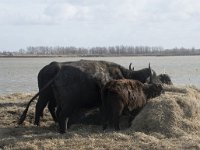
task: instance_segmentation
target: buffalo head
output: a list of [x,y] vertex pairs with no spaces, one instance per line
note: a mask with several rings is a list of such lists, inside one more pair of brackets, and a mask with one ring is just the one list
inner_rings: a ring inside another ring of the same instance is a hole
[[157,84],[153,83],[154,84],[144,84],[144,90],[145,94],[147,97],[147,99],[156,97],[162,94],[163,92],[164,94],[164,92],[163,88],[161,84]]
[[158,79],[164,84],[170,85],[174,85],[173,84],[169,75],[167,74],[160,74],[159,76],[158,74]]
[[155,71],[152,70],[150,64],[150,62],[148,68],[145,68],[140,70],[136,70],[136,71],[131,69],[131,63],[129,66],[129,70],[130,74],[129,79],[139,80],[140,82],[145,83],[153,83],[153,79],[157,76],[156,75]]

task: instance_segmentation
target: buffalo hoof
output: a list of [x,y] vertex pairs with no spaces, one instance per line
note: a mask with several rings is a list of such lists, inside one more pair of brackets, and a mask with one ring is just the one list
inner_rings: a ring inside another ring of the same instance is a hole
[[63,130],[59,130],[59,133],[62,134],[67,133]]
[[103,125],[102,129],[105,130],[107,127],[107,125]]
[[44,113],[40,114],[40,116],[42,119],[44,115],[42,114]]
[[39,126],[41,125],[37,122],[34,122],[34,125]]
[[115,131],[119,131],[120,130],[119,126],[114,127],[115,129]]

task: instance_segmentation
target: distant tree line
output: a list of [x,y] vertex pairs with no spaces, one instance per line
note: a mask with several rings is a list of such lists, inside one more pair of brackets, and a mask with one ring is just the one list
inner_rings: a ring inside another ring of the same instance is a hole
[[191,49],[185,48],[181,48],[165,49],[162,47],[139,46],[125,46],[121,45],[121,46],[98,47],[87,48],[79,47],[66,47],[58,46],[54,47],[44,46],[35,46],[37,47],[30,46],[25,49],[21,49],[17,51],[13,52],[2,51],[0,54],[2,56],[159,56],[188,55],[200,55],[200,49],[190,48]]

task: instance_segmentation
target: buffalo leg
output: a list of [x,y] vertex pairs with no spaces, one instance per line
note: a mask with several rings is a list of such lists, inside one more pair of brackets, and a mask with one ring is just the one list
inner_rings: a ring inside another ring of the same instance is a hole
[[116,101],[112,107],[112,120],[114,127],[115,130],[117,130],[115,131],[120,130],[119,124],[119,120],[121,115],[123,111],[124,106],[122,102],[118,101]]
[[132,123],[132,120],[136,117],[131,115],[131,114],[128,114],[129,119],[128,120],[128,127],[131,127]]
[[38,126],[39,126],[40,120],[40,116],[42,116],[44,108],[45,108],[48,102],[49,101],[45,99],[45,100],[40,97],[39,98],[36,105],[35,115],[35,119],[34,124]]
[[[76,123],[80,123],[78,122],[82,119],[78,117],[82,117],[78,115],[81,115],[79,114],[75,114],[75,117],[74,114],[72,116],[71,114],[68,118],[67,123],[67,129],[70,129],[71,126]],[[73,118],[76,117],[78,118]],[[80,113],[80,112],[79,111],[79,113]]]
[[104,123],[103,125],[103,129],[104,131],[107,127],[107,123]]
[[56,110],[56,116],[57,120],[59,120],[59,116],[61,109],[61,107],[59,105]]
[[114,121],[113,120],[115,130],[117,131],[120,130],[119,123],[119,116],[117,116],[113,117]]
[[105,112],[107,112],[104,107],[101,112],[103,115],[102,123],[103,127],[103,131],[104,130],[107,128],[108,124],[108,119],[109,121],[108,115],[110,115]]
[[112,112],[111,112],[108,110],[103,110],[103,114],[102,112],[103,116],[103,121],[102,119],[103,125],[103,130],[107,129],[108,125],[111,125],[112,123]]
[[110,112],[108,107],[106,106],[108,105],[103,104],[102,108],[101,106],[100,109],[100,113],[102,114],[103,118],[102,119],[102,123],[103,127],[102,128],[103,130],[107,129],[109,122],[109,121],[111,118],[111,112]]
[[62,134],[66,132],[66,118],[67,118],[65,114],[61,111],[59,115],[58,121],[59,125],[59,132]]
[[108,124],[108,116],[104,115],[103,120],[103,130],[105,130],[107,128]]
[[105,108],[105,106],[101,106],[99,107],[100,115],[104,117],[101,118],[101,120],[103,127],[102,129],[105,130],[107,128],[108,124],[107,125],[108,119],[108,118],[105,111],[106,111]]
[[112,119],[113,124],[114,128],[116,131],[119,130],[120,130],[119,124],[119,120],[120,114],[117,110],[116,112],[113,112]]
[[58,119],[59,127],[59,131],[61,134],[65,133],[66,129],[66,119],[69,118],[69,115],[70,117],[73,109],[72,105],[71,107],[60,107],[60,110]]
[[48,106],[48,108],[54,121],[57,122],[58,121],[57,118],[55,110],[56,104],[51,101],[49,101]]
[[142,109],[143,108],[137,108],[135,109],[129,113],[129,128],[131,126],[132,122],[135,118],[140,112]]

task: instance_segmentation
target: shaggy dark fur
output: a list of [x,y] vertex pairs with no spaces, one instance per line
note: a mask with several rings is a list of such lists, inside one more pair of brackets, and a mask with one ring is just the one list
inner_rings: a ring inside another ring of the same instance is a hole
[[134,115],[138,114],[142,107],[146,104],[148,99],[153,98],[160,95],[163,91],[162,85],[158,84],[144,84],[138,81],[134,80],[120,79],[122,80],[113,80],[109,82],[103,87],[102,92],[102,98],[104,121],[103,129],[106,129],[108,124],[112,126],[114,126],[115,130],[119,130],[119,118],[122,114],[123,113],[129,114],[130,116],[130,122],[133,118],[132,116],[131,118],[131,113],[134,113]]
[[161,74],[159,75],[158,76],[159,80],[164,84],[170,85],[174,85],[173,84],[169,75],[167,74]]

